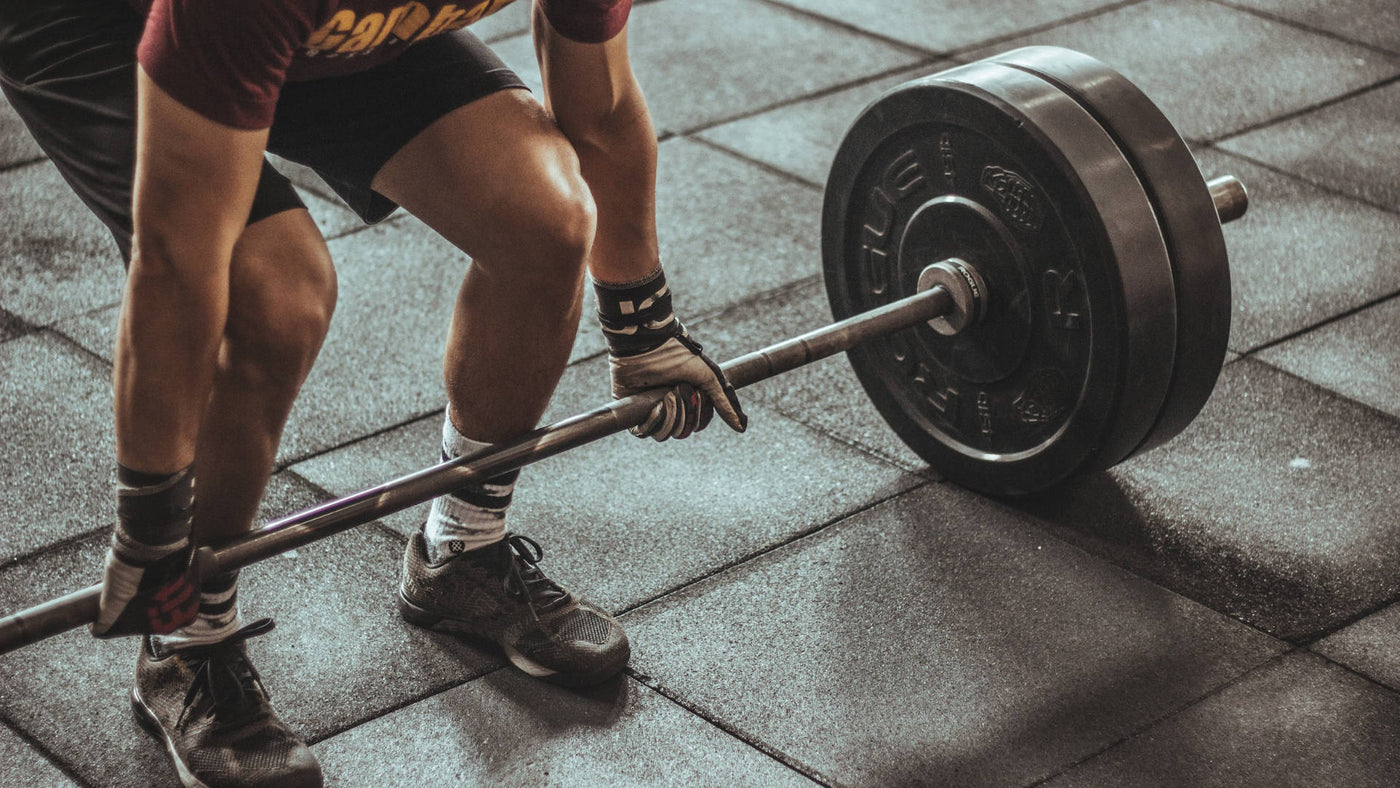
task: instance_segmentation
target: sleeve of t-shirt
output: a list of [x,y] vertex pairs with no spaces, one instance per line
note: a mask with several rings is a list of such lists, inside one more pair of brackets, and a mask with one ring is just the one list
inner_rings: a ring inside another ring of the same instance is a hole
[[313,31],[321,3],[316,0],[153,0],[138,51],[138,61],[153,81],[180,103],[218,123],[242,129],[270,128],[285,75],[297,48]]
[[541,7],[552,27],[567,39],[582,43],[603,43],[617,36],[626,25],[633,0],[539,0]]

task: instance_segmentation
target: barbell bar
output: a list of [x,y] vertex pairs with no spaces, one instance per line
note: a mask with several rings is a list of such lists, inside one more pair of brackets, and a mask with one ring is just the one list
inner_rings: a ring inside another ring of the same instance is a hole
[[[838,150],[824,208],[822,254],[836,322],[723,363],[732,385],[742,388],[845,351],[875,405],[899,435],[938,471],[974,489],[998,495],[1035,491],[1076,473],[1102,468],[1172,437],[1198,412],[1220,366],[1211,349],[1203,360],[1184,356],[1175,328],[1183,318],[1214,347],[1224,343],[1219,299],[1202,299],[1188,288],[1224,278],[1228,311],[1228,278],[1222,245],[1193,238],[1202,226],[1215,230],[1245,214],[1249,195],[1231,175],[1204,182],[1175,130],[1132,84],[1094,59],[1066,50],[1036,46],[901,85],[865,109]],[[662,389],[619,399],[519,437],[267,523],[244,537],[196,552],[202,575],[231,571],[444,495],[469,481],[490,478],[642,424],[666,392]],[[936,374],[983,386],[1013,380],[1018,414],[1046,458],[1066,439],[1055,397],[1075,399],[1074,392],[1055,392],[1043,359],[1075,350],[1062,339],[1043,349],[997,323],[1018,323],[1017,308],[1026,311],[1022,333],[1071,336],[1086,327],[1117,356],[1108,363],[1089,355],[1077,402],[1109,405],[1088,439],[1099,443],[1071,457],[1067,466],[997,476],[1027,453],[1001,453],[975,444],[998,440],[988,392],[972,397],[970,439],[950,414],[959,394]],[[100,585],[94,585],[0,619],[0,655],[91,622],[97,617]],[[1167,330],[1141,331],[1136,345],[1120,303],[1134,299],[1146,312],[1164,313]],[[1124,380],[1122,357],[1135,348],[1148,362],[1127,368],[1157,375],[1149,386]],[[1134,412],[1122,400],[1155,387],[1167,391]],[[1090,241],[1067,240],[1057,222],[1085,229]],[[1038,314],[1024,307],[1028,292],[1051,298]],[[1139,249],[1163,270],[1125,255]],[[1140,277],[1156,277],[1157,291],[1140,287]],[[1066,257],[1031,263],[1028,258],[1058,253]],[[1124,217],[1134,217],[1133,236],[1120,226]],[[1119,200],[1138,212],[1116,213]],[[851,305],[875,298],[853,315]]]
[[[197,555],[201,576],[235,570],[444,495],[470,481],[490,478],[642,424],[667,390],[659,389],[619,399],[475,453],[451,459],[416,472],[273,521],[248,534],[217,547],[202,547]],[[744,387],[843,351],[869,339],[936,318],[954,307],[948,290],[938,286],[894,303],[741,356],[721,365],[734,387]],[[96,620],[101,586],[94,585],[0,619],[0,655]]]

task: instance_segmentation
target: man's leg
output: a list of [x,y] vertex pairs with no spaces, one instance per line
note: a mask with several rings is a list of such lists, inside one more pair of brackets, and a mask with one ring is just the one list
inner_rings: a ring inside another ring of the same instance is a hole
[[213,392],[201,424],[195,463],[200,502],[194,516],[196,539],[200,544],[218,544],[249,530],[269,475],[287,416],[328,331],[337,293],[335,271],[326,245],[307,210],[299,209],[280,212],[249,225],[235,248],[231,274],[229,318],[219,356]]
[[539,105],[526,92],[508,89],[458,109],[426,128],[380,170],[373,187],[418,217],[472,258],[457,299],[444,365],[452,421],[466,436],[494,443],[536,427],[569,357],[579,317],[584,269],[593,234],[594,209],[572,148]]
[[[217,363],[212,392],[201,422],[194,465],[199,497],[193,518],[195,542],[201,545],[222,543],[249,531],[267,482],[285,422],[301,385],[310,370],[329,327],[336,296],[336,277],[327,247],[307,210],[300,208],[282,211],[250,223],[235,248],[230,275],[229,315]],[[199,621],[160,641],[164,646],[174,648],[215,642],[239,629],[235,574],[203,580]]]
[[[305,208],[279,211],[250,223],[235,246],[230,272],[229,310],[210,397],[200,423],[194,466],[199,489],[194,517],[195,539],[200,544],[220,543],[250,529],[291,405],[314,360],[328,328],[335,297],[335,277],[326,245]],[[138,721],[164,743],[185,785],[274,785],[304,788],[322,785],[319,767],[305,744],[279,720],[245,650],[244,642],[273,628],[267,618],[244,626],[238,613],[236,571],[202,579],[197,620],[169,635],[143,638],[131,700]],[[215,724],[190,726],[181,723],[196,714],[207,714]]]
[[[535,428],[567,363],[580,315],[584,271],[594,232],[594,207],[572,147],[539,105],[525,91],[504,90],[458,108],[429,125],[387,162],[374,180],[374,189],[410,211],[473,258],[458,295],[444,362],[449,403],[443,451],[455,455]],[[522,536],[507,536],[501,520],[514,483],[514,474],[465,487],[437,501],[425,534],[414,535],[406,557],[400,606],[409,620],[425,625],[443,624],[497,642],[517,666],[533,675],[568,683],[593,683],[614,676],[626,663],[630,650],[622,630],[606,613],[574,597],[539,571],[540,546]],[[500,594],[504,585],[505,596],[482,605],[482,594]]]

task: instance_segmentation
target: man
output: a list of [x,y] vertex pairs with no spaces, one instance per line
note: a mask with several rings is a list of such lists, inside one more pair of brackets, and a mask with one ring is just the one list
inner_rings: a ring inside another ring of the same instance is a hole
[[[184,785],[320,785],[320,770],[304,744],[277,719],[242,643],[272,628],[266,619],[244,626],[237,612],[236,573],[200,578],[191,560],[194,547],[233,538],[249,529],[291,404],[325,337],[335,300],[335,275],[326,245],[294,191],[263,159],[265,149],[314,168],[365,221],[379,221],[401,205],[469,255],[443,362],[448,396],[443,453],[459,455],[535,428],[567,361],[581,307],[584,271],[593,278],[610,350],[614,394],[673,387],[638,435],[683,438],[708,423],[712,406],[737,431],[747,424],[732,388],[674,317],[658,258],[654,213],[656,137],[626,54],[627,0],[536,0],[533,31],[546,94],[541,108],[500,60],[463,28],[512,0],[239,0],[0,0],[0,74],[6,94],[70,185],[113,233],[129,265],[114,370],[119,520],[108,552],[97,637],[143,634],[132,701],[139,720],[163,742]],[[440,497],[406,552],[398,604],[409,622],[461,631],[496,644],[526,673],[565,683],[593,683],[617,675],[629,657],[627,638],[613,618],[550,580],[539,568],[539,544],[503,529],[516,475],[508,474]]]

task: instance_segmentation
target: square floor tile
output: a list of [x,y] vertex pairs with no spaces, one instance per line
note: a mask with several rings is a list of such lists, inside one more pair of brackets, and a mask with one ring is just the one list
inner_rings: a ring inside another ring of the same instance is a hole
[[1325,3],[1316,3],[1309,0],[1229,0],[1232,4],[1280,16],[1303,25],[1400,53],[1400,7],[1390,0],[1335,0]]
[[699,135],[704,139],[799,177],[819,188],[824,188],[833,158],[846,132],[864,107],[890,88],[903,82],[940,71],[949,64],[940,62],[895,74],[822,96],[773,109],[704,131]]
[[73,782],[29,744],[8,728],[0,728],[0,781],[10,788],[77,788]]
[[[690,140],[674,140],[661,145],[657,199],[658,229],[662,257],[678,316],[688,324],[756,295],[808,277],[820,270],[820,232],[821,192]],[[600,330],[585,311],[585,328],[595,334]]]
[[51,163],[45,161],[0,173],[0,225],[6,229],[0,236],[0,302],[6,310],[35,325],[42,326],[120,299],[125,275],[120,255],[106,227],[79,201]]
[[1315,656],[1297,652],[1255,671],[1244,679],[1045,784],[1049,788],[1105,786],[1190,786],[1204,788],[1339,786],[1384,788],[1400,782],[1400,697]]
[[1223,142],[1221,148],[1245,155],[1306,179],[1400,212],[1400,180],[1394,176],[1400,169],[1400,84],[1392,84]]
[[1226,367],[1206,408],[1184,432],[1168,444],[1110,469],[1018,503],[1063,528],[1062,534],[1207,605],[1286,639],[1301,641],[1321,636],[1400,593],[1400,523],[1392,514],[1400,505],[1393,469],[1400,467],[1400,423],[1248,358]]
[[1027,44],[1048,44],[1074,48],[1100,59],[1129,78],[1155,102],[1188,140],[1213,139],[1325,101],[1400,73],[1400,59],[1205,0],[1154,0],[1135,4],[1081,21],[1005,42],[970,54],[977,58]]
[[[1400,291],[1400,217],[1214,151],[1204,151],[1198,158],[1207,177],[1233,173],[1241,179],[1251,195],[1249,211],[1243,218],[1224,227],[1224,235],[1230,257],[1232,302],[1230,349],[1241,353],[1323,322],[1369,302]],[[1317,261],[1341,261],[1335,264],[1321,264]]]
[[1002,0],[998,2],[964,3],[953,0],[867,0],[855,4],[841,0],[777,0],[784,4],[824,16],[843,26],[848,25],[931,51],[939,52],[960,49],[1030,29],[1093,12],[1116,4],[1111,0],[1052,0],[1030,3]]
[[[922,59],[920,55],[758,0],[711,0],[707,2],[659,2],[634,5],[627,30],[631,60],[659,132],[685,132],[832,87],[908,66]],[[493,47],[533,90],[539,91],[540,77],[529,35],[497,42]]]
[[0,452],[0,485],[11,493],[0,499],[0,562],[64,539],[115,523],[113,489],[115,459],[110,372],[102,363],[50,333],[40,332],[0,344]]
[[1395,342],[1395,326],[1400,325],[1400,299],[1393,298],[1285,342],[1257,353],[1258,358],[1326,388],[1400,418],[1400,393],[1393,384],[1400,379],[1400,347]]
[[813,786],[811,781],[629,679],[616,680],[597,688],[575,691],[559,689],[511,671],[500,671],[346,732],[315,746],[329,786],[377,785],[532,787],[541,785],[655,788],[703,785],[746,786]]
[[513,0],[511,4],[475,23],[468,28],[472,34],[484,41],[490,43],[503,38],[529,32],[531,25],[531,10],[534,3],[529,0]]
[[1029,520],[949,486],[932,484],[624,616],[634,644],[633,671],[744,739],[785,754],[793,764],[829,783],[847,785],[1028,785],[1232,680],[1282,649],[1278,642],[1058,541]]
[[1400,690],[1400,605],[1391,604],[1319,641],[1312,646],[1312,650],[1395,690]]

